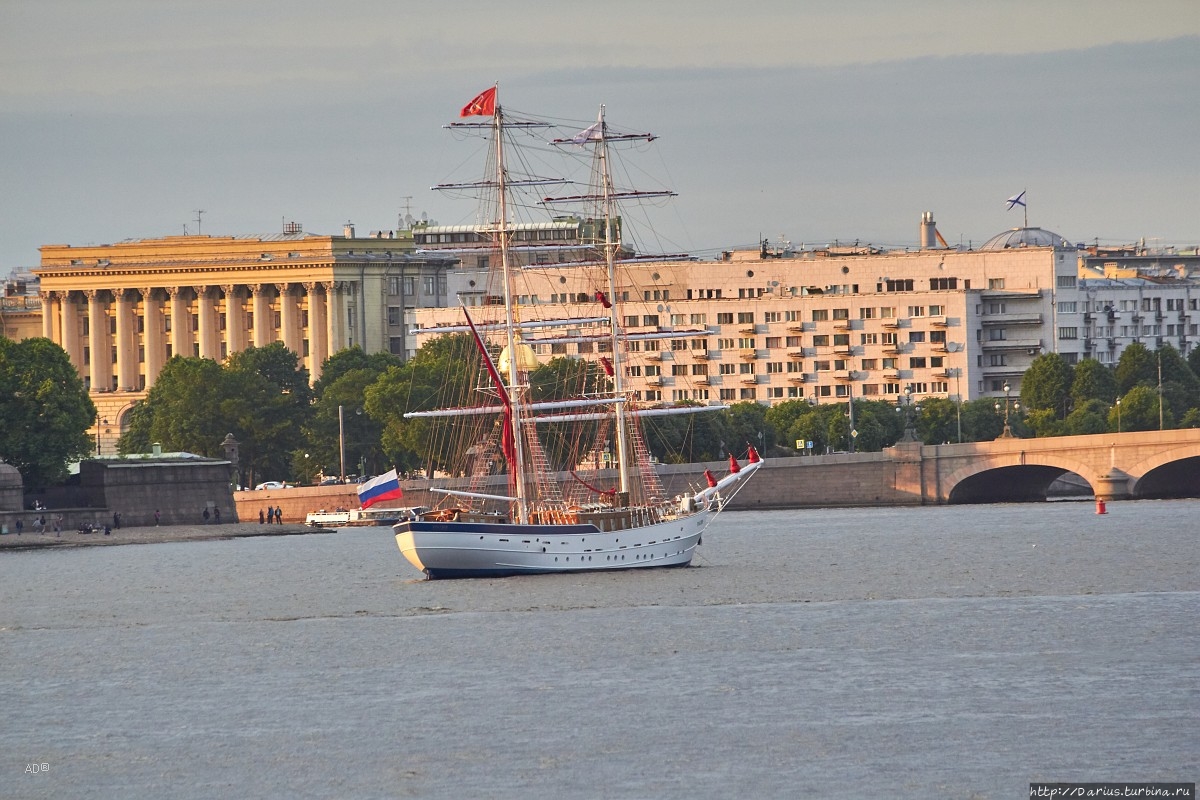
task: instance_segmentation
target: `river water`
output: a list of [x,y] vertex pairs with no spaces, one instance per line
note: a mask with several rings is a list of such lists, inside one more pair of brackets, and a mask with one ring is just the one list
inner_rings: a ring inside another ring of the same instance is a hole
[[710,529],[691,569],[427,582],[400,557],[388,530],[368,529],[300,536],[0,553],[0,798],[260,798],[1027,798],[1030,781],[1196,781],[1200,774],[1200,501],[1114,502],[1103,517],[1088,503],[724,513]]

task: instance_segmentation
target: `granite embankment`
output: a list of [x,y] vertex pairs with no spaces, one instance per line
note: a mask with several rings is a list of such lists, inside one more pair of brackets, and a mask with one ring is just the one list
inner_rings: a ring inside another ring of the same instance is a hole
[[182,526],[125,527],[111,530],[107,535],[103,531],[83,533],[73,529],[61,531],[58,536],[51,528],[41,534],[26,528],[20,536],[12,532],[0,537],[0,550],[59,547],[102,546],[212,540],[259,536],[281,536],[336,531],[319,529],[297,524],[266,525],[255,522]]

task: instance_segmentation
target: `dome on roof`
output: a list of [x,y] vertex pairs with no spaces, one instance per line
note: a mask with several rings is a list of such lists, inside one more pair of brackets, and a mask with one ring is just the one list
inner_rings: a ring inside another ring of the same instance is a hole
[[1071,247],[1070,243],[1056,233],[1035,227],[1013,228],[996,235],[985,242],[979,249],[985,251],[996,251],[1014,248],[1029,247]]

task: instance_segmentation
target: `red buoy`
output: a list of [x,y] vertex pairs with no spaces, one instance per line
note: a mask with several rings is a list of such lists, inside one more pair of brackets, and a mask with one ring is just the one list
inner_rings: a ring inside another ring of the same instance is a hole
[[1097,497],[1096,502],[1096,514],[1102,515],[1107,513],[1105,501],[1101,498]]

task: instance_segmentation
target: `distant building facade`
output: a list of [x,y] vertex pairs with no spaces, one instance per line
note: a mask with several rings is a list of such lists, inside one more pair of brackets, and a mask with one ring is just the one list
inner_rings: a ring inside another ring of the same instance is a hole
[[[1167,340],[1186,355],[1196,340],[1199,294],[1191,280],[1134,286],[1124,282],[1097,283],[1080,279],[1080,257],[1076,246],[1045,230],[1028,228],[1005,232],[976,250],[932,249],[882,252],[868,247],[834,247],[802,252],[733,252],[719,260],[639,263],[621,271],[629,279],[617,288],[624,328],[631,333],[664,336],[631,342],[625,361],[626,384],[642,401],[722,403],[746,401],[773,403],[801,398],[818,404],[860,398],[895,401],[910,388],[914,397],[937,396],[960,400],[1019,393],[1023,373],[1042,352],[1059,352],[1070,364],[1089,356],[1112,364],[1126,345],[1140,340],[1152,348]],[[547,287],[546,293],[519,294],[522,318],[578,316],[600,311],[592,272],[562,264],[524,267],[530,285]],[[527,338],[542,361],[558,356],[594,358],[607,346],[590,340],[586,330],[568,330],[558,335],[547,333]],[[462,324],[460,311],[422,308],[413,312],[419,343],[442,327]],[[483,278],[465,261],[448,278],[450,286],[477,285]],[[467,296],[465,305],[492,305]]]
[[42,309],[40,334],[61,345],[84,380],[99,411],[96,433],[102,452],[111,452],[131,404],[144,397],[167,360],[176,354],[221,360],[248,347],[284,342],[316,381],[325,358],[355,344],[369,352],[388,351],[403,355],[407,350],[403,308],[447,303],[445,275],[455,262],[452,258],[413,255],[410,241],[383,234],[357,238],[349,224],[342,237],[305,234],[298,226],[279,235],[242,237],[182,236],[136,240],[97,246],[48,245],[41,248],[41,266],[35,270]]

